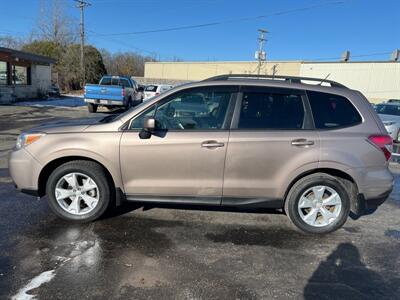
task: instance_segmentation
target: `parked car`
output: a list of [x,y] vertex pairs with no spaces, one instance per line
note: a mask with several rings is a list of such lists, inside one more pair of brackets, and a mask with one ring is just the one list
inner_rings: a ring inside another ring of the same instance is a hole
[[121,107],[128,109],[137,105],[143,101],[143,97],[138,97],[138,86],[136,82],[129,77],[115,76],[103,76],[98,85],[90,84],[85,85],[84,90],[84,101],[87,103],[89,112],[96,113],[98,106],[104,106],[108,108]]
[[61,95],[59,87],[57,84],[53,83],[50,88],[48,92],[48,95],[51,97],[60,97]]
[[144,100],[146,100],[150,98],[160,94],[174,87],[171,85],[147,85],[145,88],[145,96]]
[[393,186],[393,177],[388,168],[392,140],[381,121],[365,97],[361,93],[329,80],[329,86],[313,85],[309,82],[318,82],[322,79],[259,76],[255,79],[245,75],[225,75],[176,87],[121,115],[111,115],[98,121],[92,119],[70,123],[40,126],[20,135],[9,159],[9,170],[16,187],[23,192],[41,197],[47,195],[49,205],[57,216],[70,221],[85,222],[97,219],[112,205],[119,205],[125,201],[156,204],[163,203],[244,207],[259,207],[283,210],[295,226],[308,233],[329,233],[343,226],[351,211],[357,217],[374,210],[388,198]]
[[400,141],[400,103],[394,102],[390,102],[386,103],[382,103],[376,105],[375,109],[383,123],[388,133],[394,141]]
[[400,99],[391,99],[387,100],[387,103],[395,103],[400,104]]

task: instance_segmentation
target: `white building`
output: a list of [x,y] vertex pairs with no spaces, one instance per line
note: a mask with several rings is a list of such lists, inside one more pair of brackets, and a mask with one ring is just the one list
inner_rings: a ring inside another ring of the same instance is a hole
[[52,70],[52,66],[55,62],[55,60],[51,58],[30,53],[15,50],[7,48],[0,47],[0,104],[11,103],[18,99],[35,98],[39,96],[47,94],[51,86]]

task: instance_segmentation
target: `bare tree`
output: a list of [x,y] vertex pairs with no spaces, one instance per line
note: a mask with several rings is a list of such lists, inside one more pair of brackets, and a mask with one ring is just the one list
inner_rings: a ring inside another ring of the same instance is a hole
[[13,49],[17,49],[17,50],[21,49],[21,48],[24,43],[22,40],[23,39],[13,37],[8,35],[4,36],[0,36],[0,47],[10,48]]
[[38,21],[37,28],[33,30],[32,36],[37,37],[42,40],[47,40],[55,42],[62,45],[68,45],[73,43],[77,40],[79,32],[77,22],[70,16],[66,14],[66,2],[59,0],[41,0],[40,5],[40,13]]
[[150,61],[155,61],[154,57],[144,56],[134,52],[125,52],[112,54],[106,50],[102,48],[101,52],[103,59],[104,64],[107,70],[107,73],[113,75],[136,76],[144,76],[144,66],[145,62]]

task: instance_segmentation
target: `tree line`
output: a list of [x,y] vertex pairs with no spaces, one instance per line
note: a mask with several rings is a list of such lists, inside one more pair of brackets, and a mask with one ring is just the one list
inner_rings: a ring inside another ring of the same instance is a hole
[[[7,36],[0,37],[0,46],[16,49],[50,57],[57,60],[52,70],[58,74],[58,84],[63,91],[76,90],[81,88],[80,57],[80,46],[78,36],[79,30],[74,19],[66,15],[63,6],[66,3],[59,0],[53,0],[48,3],[42,1],[38,22],[28,37],[24,39]],[[147,56],[131,51],[120,53],[111,53],[105,49],[98,49],[92,45],[85,45],[84,50],[85,77],[87,83],[97,83],[103,75],[107,74],[111,75],[132,76],[144,76],[144,65],[146,61],[155,61],[155,58]]]

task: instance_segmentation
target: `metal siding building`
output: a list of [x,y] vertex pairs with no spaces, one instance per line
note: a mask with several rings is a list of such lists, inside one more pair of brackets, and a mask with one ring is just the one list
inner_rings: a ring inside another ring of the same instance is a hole
[[[254,74],[257,69],[257,62],[242,62],[237,62],[146,62],[145,67],[145,77],[148,78],[182,80],[202,80],[213,76],[232,73],[249,74]],[[276,75],[286,75],[299,76],[301,61],[270,61],[262,65],[261,74],[271,74],[274,66],[276,70]]]
[[392,62],[352,62],[342,63],[333,62],[329,63],[301,63],[300,75],[307,77],[325,78],[329,74],[329,79],[339,82],[355,90],[360,90],[371,102],[378,102],[391,98],[400,99],[400,63]]
[[[395,98],[400,99],[400,62],[394,62],[314,62],[287,61],[269,61],[262,66],[261,74],[272,74],[275,65],[276,75],[288,75],[320,78],[324,78],[329,74],[329,79],[337,81],[347,86],[352,89],[360,90],[371,102],[379,102],[391,98]],[[248,74],[256,74],[257,66],[257,62],[253,61],[245,62],[147,62],[145,65],[145,78],[156,83],[157,79],[162,80],[180,80],[185,81],[200,80],[217,75],[233,73]]]

